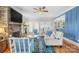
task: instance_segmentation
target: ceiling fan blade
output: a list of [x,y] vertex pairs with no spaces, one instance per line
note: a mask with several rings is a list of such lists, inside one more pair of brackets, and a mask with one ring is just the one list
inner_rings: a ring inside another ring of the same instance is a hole
[[47,7],[43,6],[42,9],[45,9]]
[[35,10],[39,10],[37,8],[33,8]]
[[45,12],[49,12],[46,10],[42,11]]
[[40,6],[39,11],[42,11],[42,8]]
[[36,13],[35,11],[34,13]]

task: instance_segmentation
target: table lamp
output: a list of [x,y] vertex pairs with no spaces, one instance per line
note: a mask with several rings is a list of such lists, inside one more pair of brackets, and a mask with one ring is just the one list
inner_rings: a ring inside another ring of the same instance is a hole
[[2,26],[0,29],[0,34],[4,34],[5,32],[5,30]]

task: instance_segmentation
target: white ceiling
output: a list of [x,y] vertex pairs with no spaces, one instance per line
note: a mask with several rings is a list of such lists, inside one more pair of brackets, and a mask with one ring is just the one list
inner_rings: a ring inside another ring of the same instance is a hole
[[27,18],[32,19],[37,19],[38,17],[38,19],[42,17],[44,18],[45,17],[51,17],[53,20],[53,18],[58,16],[62,14],[63,13],[64,13],[70,9],[74,7],[72,6],[46,6],[46,8],[48,11],[48,12],[41,14],[43,15],[39,15],[35,13],[34,14],[34,9],[32,9],[40,6],[11,6],[11,8],[13,8],[19,12],[24,16]]

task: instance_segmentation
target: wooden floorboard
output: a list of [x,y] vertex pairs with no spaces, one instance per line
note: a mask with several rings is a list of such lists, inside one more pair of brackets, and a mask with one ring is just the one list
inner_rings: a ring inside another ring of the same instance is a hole
[[74,45],[69,42],[64,40],[63,45],[62,47],[54,47],[55,52],[58,53],[79,53],[79,47]]
[[10,48],[5,48],[7,49],[3,52],[6,53],[10,53]]

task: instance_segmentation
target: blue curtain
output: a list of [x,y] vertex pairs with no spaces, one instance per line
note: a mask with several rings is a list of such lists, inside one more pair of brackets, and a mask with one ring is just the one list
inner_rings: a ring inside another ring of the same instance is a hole
[[64,32],[64,36],[70,39],[71,40],[75,41],[75,42],[79,43],[78,41],[79,39],[79,7],[76,7],[72,9],[65,13],[65,21]]
[[76,11],[77,15],[76,18],[78,18],[74,21],[76,21],[76,27],[75,25],[76,29],[75,27],[76,33],[76,39],[79,43],[79,7],[77,7],[77,13]]

